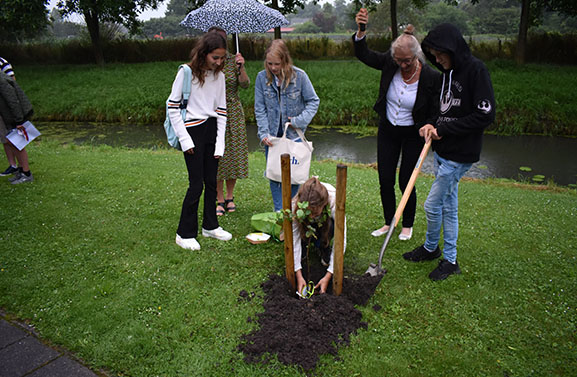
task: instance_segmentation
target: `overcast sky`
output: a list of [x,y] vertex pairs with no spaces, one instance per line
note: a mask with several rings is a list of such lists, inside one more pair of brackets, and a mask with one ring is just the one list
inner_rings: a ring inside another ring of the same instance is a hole
[[[165,2],[161,3],[157,10],[148,10],[141,13],[139,17],[140,20],[145,21],[151,18],[159,18],[163,17],[166,10],[166,5],[169,1],[167,0]],[[55,7],[58,0],[50,0],[49,7],[50,10]],[[72,21],[77,22],[83,22],[82,18],[78,16],[72,18]]]
[[[139,16],[139,20],[144,21],[148,20],[151,18],[160,18],[164,17],[164,14],[166,10],[166,6],[170,0],[166,0],[162,3],[161,3],[157,10],[149,10],[142,12]],[[83,22],[83,19],[79,16],[73,16],[70,21],[77,22]],[[49,10],[53,9],[58,1],[59,0],[50,0]],[[326,2],[331,2],[331,0],[322,0],[318,3],[322,4]]]

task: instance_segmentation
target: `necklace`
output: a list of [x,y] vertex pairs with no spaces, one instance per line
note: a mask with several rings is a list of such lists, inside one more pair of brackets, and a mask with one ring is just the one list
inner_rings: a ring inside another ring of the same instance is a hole
[[415,76],[420,66],[420,63],[418,59],[417,61],[417,65],[414,72],[409,79],[404,79],[404,77],[402,77],[402,78],[405,83],[409,83]]

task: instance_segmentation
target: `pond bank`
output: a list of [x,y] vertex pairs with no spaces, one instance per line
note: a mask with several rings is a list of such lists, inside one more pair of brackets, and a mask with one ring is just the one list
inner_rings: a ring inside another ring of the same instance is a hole
[[[560,185],[573,187],[577,182],[577,139],[557,137],[535,136],[505,136],[485,135],[481,160],[466,174],[470,178],[505,178],[525,181],[544,182],[550,180]],[[44,137],[64,143],[85,144],[101,144],[134,148],[163,148],[167,147],[164,131],[161,125],[140,125],[106,124],[102,125],[85,123],[78,124],[50,122],[38,122],[37,125]],[[374,164],[376,160],[376,136],[358,137],[358,135],[339,132],[337,128],[310,128],[306,135],[314,145],[314,156],[316,160],[328,159],[365,164]],[[262,151],[256,135],[256,126],[250,124],[247,128],[248,133],[249,151]],[[433,172],[433,161],[431,153],[425,161],[422,171],[429,174]]]

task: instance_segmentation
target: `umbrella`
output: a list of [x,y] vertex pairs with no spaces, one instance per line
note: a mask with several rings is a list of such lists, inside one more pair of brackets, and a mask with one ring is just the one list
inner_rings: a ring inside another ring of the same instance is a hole
[[192,11],[181,21],[180,25],[185,27],[197,29],[206,32],[211,27],[216,26],[221,28],[229,34],[233,33],[237,35],[236,41],[237,53],[238,51],[238,33],[253,33],[266,32],[272,28],[284,25],[288,25],[289,21],[278,11],[261,4],[254,0],[209,0],[201,7]]

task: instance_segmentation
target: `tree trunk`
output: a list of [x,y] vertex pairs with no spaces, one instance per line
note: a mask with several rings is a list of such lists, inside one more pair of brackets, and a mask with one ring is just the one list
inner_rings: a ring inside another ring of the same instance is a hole
[[99,23],[98,14],[92,11],[85,11],[84,14],[85,21],[90,35],[94,55],[96,64],[100,66],[104,66],[104,60],[99,29]]
[[[280,26],[274,28],[274,39],[280,39],[282,38],[281,34],[281,30]],[[272,0],[272,4],[271,8],[276,9],[274,10],[279,10],[278,0]]]
[[519,64],[525,64],[525,55],[527,39],[527,34],[529,25],[530,5],[530,0],[522,0],[521,16],[519,28],[518,41],[517,40],[516,62]]
[[390,0],[391,25],[392,39],[393,40],[395,40],[398,36],[397,12],[397,0]]

